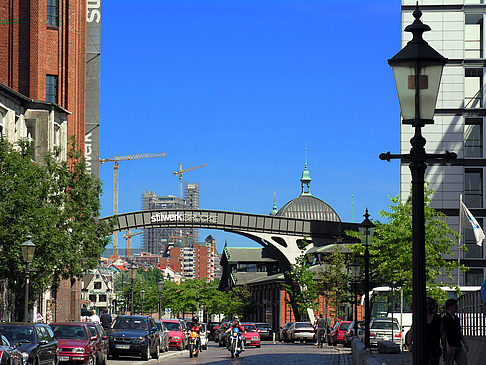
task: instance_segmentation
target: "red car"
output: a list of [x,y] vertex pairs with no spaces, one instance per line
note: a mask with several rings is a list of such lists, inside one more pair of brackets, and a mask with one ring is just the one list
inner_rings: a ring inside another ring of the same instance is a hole
[[175,348],[180,351],[184,350],[187,342],[185,330],[182,327],[181,323],[179,319],[165,319],[161,320],[169,331],[169,347]]
[[328,344],[331,345],[335,346],[339,343],[343,343],[344,341],[344,336],[348,328],[351,323],[351,321],[340,321],[335,324],[332,331],[330,333],[328,337]]
[[97,336],[92,336],[85,322],[64,322],[62,323],[52,323],[50,325],[58,342],[59,350],[59,363],[68,362],[72,362],[93,365],[95,365],[99,356],[97,352]]
[[256,327],[255,324],[251,323],[242,323],[241,325],[243,326],[246,332],[244,335],[245,341],[245,347],[254,346],[258,348],[262,347],[261,346],[261,341],[260,336]]

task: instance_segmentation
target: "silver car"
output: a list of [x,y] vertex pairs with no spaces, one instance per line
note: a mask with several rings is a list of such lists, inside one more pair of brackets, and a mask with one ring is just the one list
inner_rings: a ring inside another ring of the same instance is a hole
[[304,342],[305,341],[309,341],[314,339],[315,332],[313,327],[310,322],[294,322],[289,328],[287,332],[287,337],[291,342],[298,341]]
[[372,318],[370,322],[370,346],[377,346],[378,342],[387,341],[392,341],[398,344],[401,344],[402,332],[399,327],[398,321],[395,318],[392,322],[392,318]]

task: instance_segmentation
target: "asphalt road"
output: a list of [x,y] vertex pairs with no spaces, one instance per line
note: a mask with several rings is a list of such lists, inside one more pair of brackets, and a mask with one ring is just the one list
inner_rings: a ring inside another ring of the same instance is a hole
[[314,345],[309,343],[305,344],[295,343],[295,344],[263,342],[261,348],[249,348],[241,354],[239,359],[231,359],[229,352],[223,347],[219,347],[214,342],[210,341],[208,350],[202,351],[198,358],[189,358],[189,351],[180,351],[172,350],[167,353],[162,353],[158,361],[154,359],[147,361],[141,361],[139,357],[121,357],[116,360],[108,360],[106,365],[139,365],[143,364],[150,365],[163,364],[167,365],[194,364],[211,364],[224,365],[228,364],[247,365],[261,364],[266,365],[314,365],[318,364],[331,365],[348,365],[352,364],[349,349],[344,349],[340,346],[336,347],[330,347],[318,348]]

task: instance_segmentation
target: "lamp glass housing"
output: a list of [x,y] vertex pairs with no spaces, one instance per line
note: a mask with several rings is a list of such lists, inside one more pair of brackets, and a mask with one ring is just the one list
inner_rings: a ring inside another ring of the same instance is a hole
[[163,292],[165,283],[163,282],[165,281],[161,280],[157,282],[157,288],[159,293],[161,294]]
[[142,301],[144,300],[145,296],[145,291],[143,288],[140,292],[140,296]]
[[[359,231],[362,245],[371,245],[374,233],[375,227],[373,226],[359,226]],[[366,240],[366,236],[368,236],[368,240]]]
[[354,279],[356,279],[358,278],[360,274],[360,270],[361,268],[359,263],[354,262],[354,263],[349,265],[351,273],[351,274]]
[[33,261],[36,245],[30,240],[31,236],[27,236],[28,240],[21,244],[22,253],[24,262],[29,263]]
[[135,265],[131,265],[128,269],[129,273],[129,277],[131,280],[135,280],[137,273],[137,267]]
[[[403,120],[413,120],[417,119],[428,120],[433,120],[438,95],[443,68],[443,63],[427,62],[397,62],[392,65],[402,116]],[[419,82],[416,84],[416,70],[418,70],[419,78]],[[419,105],[416,105],[416,95],[417,89],[419,96],[418,101]],[[416,115],[417,107],[420,112]]]

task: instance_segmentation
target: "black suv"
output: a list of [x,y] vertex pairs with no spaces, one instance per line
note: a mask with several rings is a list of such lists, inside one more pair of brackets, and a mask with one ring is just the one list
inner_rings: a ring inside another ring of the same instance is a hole
[[140,355],[143,360],[147,360],[151,357],[155,359],[159,358],[159,348],[160,344],[158,336],[157,327],[155,321],[149,316],[126,315],[124,316],[118,316],[113,323],[109,337],[109,357],[116,358],[120,355]]
[[57,364],[58,360],[58,343],[50,326],[39,323],[0,323],[0,333],[7,337],[11,344],[14,344],[22,354],[24,364],[28,365],[35,364]]
[[258,331],[261,340],[272,340],[273,338],[273,333],[271,325],[267,323],[254,323]]

